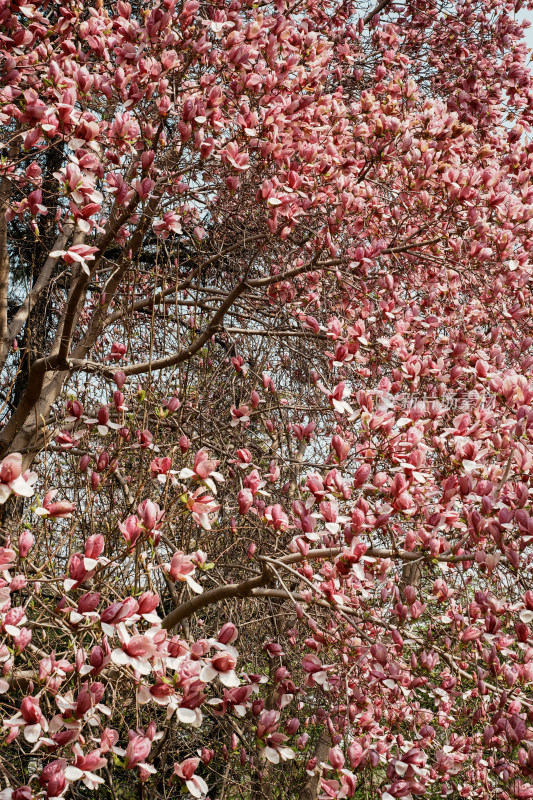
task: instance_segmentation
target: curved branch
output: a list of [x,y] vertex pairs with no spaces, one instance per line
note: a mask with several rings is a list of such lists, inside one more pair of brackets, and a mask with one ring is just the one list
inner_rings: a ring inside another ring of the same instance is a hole
[[202,334],[187,347],[178,353],[171,356],[160,358],[153,361],[142,362],[138,364],[123,368],[123,372],[128,376],[159,370],[176,365],[191,358],[198,351],[208,342],[212,335],[218,331],[224,317],[235,301],[248,287],[247,281],[241,281],[230,293],[214,315]]
[[[261,592],[254,591],[272,582],[274,575],[269,565],[270,558],[266,556],[259,556],[258,560],[262,563],[263,569],[262,573],[238,584],[228,584],[216,587],[183,603],[168,614],[162,621],[162,628],[170,629],[199,610],[223,600],[237,597],[258,596],[280,596],[280,590],[268,590]],[[343,552],[344,547],[335,547],[310,550],[305,556],[298,552],[275,559],[274,563],[287,565],[307,560],[334,558]],[[417,551],[397,551],[374,548],[369,548],[364,555],[371,558],[397,558],[409,562],[424,560],[424,555]],[[458,556],[440,556],[435,560],[450,562],[459,562],[473,559],[472,554],[463,554]],[[342,606],[341,611],[346,610]]]
[[366,25],[378,14],[385,8],[390,4],[391,0],[381,0],[371,11],[367,13],[363,20],[364,24]]
[[173,628],[180,622],[204,607],[217,603],[223,600],[237,597],[241,598],[251,596],[254,589],[268,585],[273,579],[273,574],[268,565],[264,563],[262,573],[238,584],[228,584],[216,587],[202,594],[195,596],[172,611],[162,620],[162,627],[168,630]]

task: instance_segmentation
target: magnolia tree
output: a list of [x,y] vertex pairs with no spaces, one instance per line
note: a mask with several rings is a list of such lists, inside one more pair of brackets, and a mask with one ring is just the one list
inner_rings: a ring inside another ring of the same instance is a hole
[[533,797],[533,306],[533,183],[533,87],[517,4],[498,0],[361,4],[342,0],[79,2],[0,0],[0,460],[0,775],[2,800],[99,797],[117,800],[187,796],[225,800],[464,797],[488,800]]

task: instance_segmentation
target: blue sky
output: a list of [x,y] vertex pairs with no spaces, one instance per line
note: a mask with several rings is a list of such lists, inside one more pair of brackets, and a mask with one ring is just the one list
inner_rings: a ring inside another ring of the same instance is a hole
[[533,51],[533,12],[529,11],[525,11],[518,15],[520,19],[528,19],[531,23],[531,27],[527,30],[526,37],[529,46]]

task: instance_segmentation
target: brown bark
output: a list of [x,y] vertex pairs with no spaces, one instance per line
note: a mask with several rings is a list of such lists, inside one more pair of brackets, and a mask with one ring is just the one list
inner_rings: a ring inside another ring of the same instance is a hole
[[314,755],[317,760],[317,766],[314,775],[308,778],[302,789],[301,800],[315,800],[318,796],[320,788],[320,783],[322,772],[320,765],[327,757],[331,744],[330,737],[327,728],[324,726],[319,737]]
[[266,585],[272,581],[272,574],[267,565],[264,565],[262,573],[239,584],[232,584],[222,585],[202,594],[195,596],[172,611],[162,620],[162,627],[169,630],[175,627],[178,623],[187,618],[200,609],[223,600],[236,597],[241,598],[251,595],[253,589]]

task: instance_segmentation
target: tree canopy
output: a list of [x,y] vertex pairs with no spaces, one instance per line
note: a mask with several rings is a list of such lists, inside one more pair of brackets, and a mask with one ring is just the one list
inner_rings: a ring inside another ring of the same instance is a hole
[[0,0],[0,799],[209,797],[213,800],[380,800],[429,798],[533,799],[533,261],[533,87],[518,0],[382,0],[376,7],[346,0],[149,0],[145,2]]

